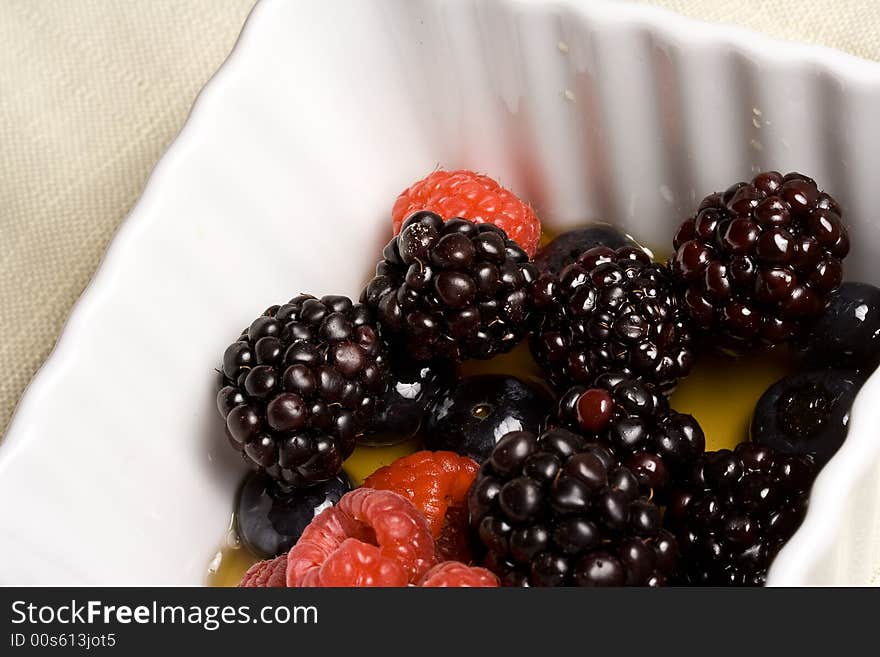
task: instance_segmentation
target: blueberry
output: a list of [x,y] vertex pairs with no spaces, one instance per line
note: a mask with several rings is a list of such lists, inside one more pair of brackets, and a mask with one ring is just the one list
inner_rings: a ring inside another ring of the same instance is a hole
[[809,372],[791,375],[780,380],[765,391],[756,406],[751,427],[751,438],[754,443],[767,446],[785,454],[812,456],[818,466],[824,465],[840,447],[846,437],[851,406],[863,381],[862,376],[853,371],[839,370],[818,370]]
[[560,273],[567,265],[572,264],[577,257],[585,251],[597,246],[604,246],[614,249],[625,246],[639,246],[633,239],[609,224],[598,222],[583,228],[576,229],[560,234],[547,244],[539,249],[534,258],[534,262],[540,273]]
[[512,376],[487,374],[466,377],[436,397],[428,409],[428,415],[424,432],[426,450],[450,450],[482,462],[488,458],[498,440],[508,433],[516,431],[539,433],[552,402],[545,393]]
[[871,373],[880,363],[880,288],[863,283],[845,282],[832,296],[830,305],[813,328],[806,341],[806,359],[812,365],[854,369],[866,375]]
[[455,378],[456,374],[454,365],[446,362],[417,362],[401,357],[391,358],[390,365],[392,380],[382,401],[377,404],[377,411],[361,439],[364,444],[387,445],[403,442],[415,436],[422,424],[426,408],[441,391],[447,389]]
[[260,472],[253,472],[245,481],[239,494],[236,515],[236,528],[240,539],[247,549],[260,558],[271,558],[287,551],[295,544],[308,524],[322,510],[337,503],[341,496],[351,489],[351,485],[342,473],[311,488],[298,489],[288,493],[280,490],[269,476]]

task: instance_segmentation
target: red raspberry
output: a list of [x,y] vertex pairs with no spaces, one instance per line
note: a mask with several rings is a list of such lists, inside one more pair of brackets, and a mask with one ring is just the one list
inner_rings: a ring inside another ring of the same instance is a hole
[[472,567],[456,561],[446,561],[432,568],[420,582],[419,586],[424,587],[499,587],[499,582],[497,576],[487,569],[476,567]]
[[446,171],[438,170],[412,185],[401,193],[393,206],[392,215],[394,235],[398,234],[404,221],[414,212],[424,210],[435,212],[445,218],[460,217],[479,223],[493,223],[504,230],[530,257],[534,256],[540,239],[541,225],[532,208],[490,177],[467,170]]
[[361,488],[345,494],[335,506],[324,510],[312,520],[288,555],[287,585],[292,587],[311,586],[403,586],[418,581],[436,561],[433,540],[426,519],[407,499],[393,492]]
[[239,587],[286,587],[287,554],[285,553],[273,559],[261,561],[251,566],[244,575]]
[[424,515],[437,542],[438,555],[442,559],[458,559],[466,561],[470,559],[467,537],[467,527],[466,500],[468,491],[477,474],[478,464],[473,460],[450,451],[421,451],[401,458],[377,470],[365,480],[364,487],[393,491],[409,499]]

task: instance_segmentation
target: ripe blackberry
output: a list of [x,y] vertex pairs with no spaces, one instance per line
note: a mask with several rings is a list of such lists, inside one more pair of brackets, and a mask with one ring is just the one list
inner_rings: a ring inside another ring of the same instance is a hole
[[534,358],[545,369],[552,384],[560,391],[573,384],[587,383],[597,375],[610,371],[620,371],[656,385],[663,392],[671,392],[679,379],[689,373],[693,360],[690,330],[665,266],[654,263],[643,249],[632,246],[616,248],[596,247],[584,252],[557,276],[543,273],[532,287],[532,297],[536,320],[530,346]]
[[382,326],[392,341],[401,343],[413,359],[422,361],[437,358],[457,361],[472,358],[484,359],[509,350],[524,337],[529,313],[527,286],[536,279],[536,271],[523,250],[506,236],[503,230],[492,224],[477,224],[457,217],[444,222],[439,215],[424,211],[415,213],[404,223],[400,234],[391,240],[383,251],[384,260],[377,265],[375,277],[363,292],[361,301],[374,309]]
[[302,487],[330,479],[340,471],[342,463],[353,451],[358,434],[373,415],[377,399],[382,399],[388,380],[385,350],[368,308],[342,296],[325,296],[320,299],[303,294],[283,305],[270,307],[223,353],[223,386],[217,396],[217,407],[226,422],[228,440],[247,460],[284,486]]
[[808,492],[817,470],[808,456],[778,454],[768,447],[742,442],[735,449],[707,453],[696,465],[690,478],[671,495],[663,523],[676,534],[682,554],[682,583],[693,585],[723,585],[760,586],[764,584],[768,568],[778,551],[800,525],[805,512]]
[[560,426],[578,432],[610,449],[613,455],[636,476],[644,494],[651,492],[663,502],[671,484],[684,473],[688,473],[705,449],[705,437],[699,423],[691,416],[671,410],[665,397],[655,392],[650,386],[623,375],[609,373],[598,377],[590,386],[580,385],[572,387],[560,397],[555,416],[548,419],[548,426]]
[[606,448],[566,430],[550,430],[539,436],[524,431],[511,432],[500,440],[489,459],[483,464],[470,491],[468,501],[470,521],[485,552],[484,564],[499,576],[504,586],[539,586],[664,585],[674,574],[677,562],[677,548],[673,536],[661,528],[661,512],[655,504],[640,495],[637,479],[627,468],[621,467]]
[[670,268],[683,289],[683,303],[696,327],[712,333],[724,347],[739,350],[757,343],[772,344],[784,342],[805,331],[828,305],[833,291],[840,285],[842,278],[842,261],[849,251],[849,239],[841,217],[841,208],[833,198],[819,189],[813,180],[799,173],[781,174],[771,171],[758,174],[750,183],[740,182],[723,192],[707,196],[698,207],[697,213],[682,224],[674,239],[675,254],[670,260]]

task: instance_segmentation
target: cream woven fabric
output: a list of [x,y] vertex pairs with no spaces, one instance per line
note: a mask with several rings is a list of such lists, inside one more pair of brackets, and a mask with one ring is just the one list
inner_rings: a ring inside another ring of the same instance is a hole
[[179,130],[196,95],[232,47],[254,0],[0,0],[0,269],[0,361],[5,369],[0,381],[0,432],[4,431],[17,399],[52,347],[70,309],[92,275],[112,235],[137,198],[152,167]]
[[[116,227],[138,197],[148,173],[181,126],[195,96],[231,48],[254,0],[0,0],[0,287],[0,361],[5,369],[0,381],[0,433],[5,427],[21,391],[50,351],[70,309],[91,276]],[[847,0],[655,0],[652,2],[696,17],[737,23],[783,37],[825,44],[880,60],[880,2]]]

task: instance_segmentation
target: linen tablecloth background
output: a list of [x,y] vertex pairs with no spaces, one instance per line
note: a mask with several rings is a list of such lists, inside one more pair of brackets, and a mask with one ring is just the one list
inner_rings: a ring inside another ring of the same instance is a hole
[[[89,280],[117,226],[135,202],[149,172],[182,125],[197,92],[229,53],[254,0],[0,0],[0,336],[0,436],[22,391],[50,351],[70,309]],[[638,0],[659,5],[699,18],[736,23],[776,36],[835,47],[866,58],[880,59],[880,2],[848,0]]]

